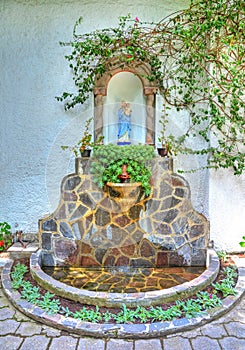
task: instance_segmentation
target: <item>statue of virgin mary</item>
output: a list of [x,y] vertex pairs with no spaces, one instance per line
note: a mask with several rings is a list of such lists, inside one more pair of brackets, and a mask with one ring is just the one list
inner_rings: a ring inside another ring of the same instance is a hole
[[131,115],[132,111],[130,105],[130,103],[125,102],[127,101],[122,101],[121,107],[119,108],[118,113],[118,140],[117,144],[120,145],[126,145],[132,143],[130,142],[131,122]]

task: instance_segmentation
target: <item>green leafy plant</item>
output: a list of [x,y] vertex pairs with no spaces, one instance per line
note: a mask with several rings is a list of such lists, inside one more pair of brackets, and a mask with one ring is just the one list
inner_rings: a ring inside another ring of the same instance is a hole
[[161,147],[165,150],[166,154],[171,156],[174,155],[172,154],[177,155],[180,146],[178,145],[182,142],[178,142],[182,139],[176,140],[175,138],[172,134],[166,135],[166,128],[168,123],[168,119],[169,115],[168,114],[168,110],[172,110],[171,109],[167,104],[165,100],[164,106],[161,117],[159,121],[160,127],[161,127],[160,131],[160,135],[158,138],[158,142],[161,143]]
[[24,275],[27,271],[27,267],[25,265],[18,263],[14,268],[14,269],[11,273],[11,277],[13,281],[13,287],[14,289],[18,289],[22,286],[23,282],[23,279]]
[[173,306],[168,308],[169,309],[165,310],[160,307],[151,307],[150,311],[151,313],[151,317],[153,321],[164,321],[168,320],[169,321],[176,318],[180,317],[182,313],[180,307],[176,301],[176,305]]
[[228,255],[226,251],[217,251],[218,258],[224,261],[225,262],[229,261],[228,260]]
[[135,318],[140,320],[142,323],[146,323],[151,317],[151,311],[147,310],[146,308],[142,306],[138,306],[135,311]]
[[83,307],[83,308],[75,312],[74,311],[73,317],[76,319],[80,319],[78,320],[84,321],[86,320],[87,321],[89,317],[89,313],[87,308],[85,307]]
[[226,297],[229,295],[236,295],[236,291],[234,287],[233,283],[232,283],[228,280],[223,280],[222,283],[216,283],[211,285],[218,291],[222,292],[223,296]]
[[10,246],[11,246],[12,242],[12,238],[11,227],[7,222],[0,222],[0,252],[6,249]]
[[114,315],[112,313],[107,310],[103,313],[103,316],[102,314],[103,319],[106,323],[113,319]]
[[116,322],[117,323],[130,323],[134,322],[135,318],[135,311],[127,308],[125,304],[122,304],[122,310],[116,315],[114,315],[114,319]]
[[48,292],[46,292],[44,296],[41,297],[41,300],[38,301],[37,305],[41,307],[43,309],[49,314],[56,314],[59,312],[60,308],[60,302],[58,299],[54,299],[55,294]]
[[89,131],[91,122],[92,122],[93,118],[92,117],[88,119],[87,118],[85,125],[85,130],[83,131],[83,135],[81,139],[78,141],[76,145],[72,146],[62,146],[60,147],[64,150],[68,149],[72,151],[75,155],[77,158],[79,155],[83,155],[84,151],[90,149],[94,148],[94,147],[103,143],[104,136],[100,136],[97,140],[93,142],[92,139],[92,133]]
[[14,268],[13,272],[11,273],[11,277],[14,279],[19,277],[19,276],[23,277],[23,276],[27,271],[27,267],[23,264],[17,263]]
[[148,145],[140,145],[118,146],[112,144],[95,147],[92,160],[91,169],[94,181],[101,189],[107,182],[112,182],[116,183],[120,182],[118,177],[122,172],[122,166],[126,164],[127,166],[127,171],[130,177],[130,182],[141,182],[142,187],[144,190],[147,197],[151,191],[151,187],[149,183],[151,175],[150,168],[145,164],[155,156],[153,147]]
[[82,321],[86,321],[95,323],[99,322],[102,318],[102,316],[101,314],[98,306],[97,305],[95,310],[94,310],[90,308],[83,307],[81,310],[77,311],[73,314],[73,317]]
[[202,307],[197,300],[194,299],[190,299],[184,302],[182,301],[176,301],[176,304],[179,308],[185,315],[186,318],[197,317],[201,315],[203,310],[202,311]]
[[70,316],[72,317],[74,315],[72,311],[70,311],[68,307],[64,307],[62,305],[59,311],[60,313],[65,315],[65,317],[70,317]]
[[74,312],[70,311],[68,307],[61,307],[59,300],[54,298],[54,294],[48,292],[43,296],[40,295],[38,287],[33,286],[29,281],[23,280],[23,276],[27,271],[27,267],[21,264],[17,264],[11,274],[13,288],[22,289],[21,294],[22,298],[44,309],[47,313],[54,314],[60,313],[65,315],[67,317],[71,316],[82,321],[86,321],[96,323],[102,321],[102,320],[106,322],[111,321],[118,323],[133,323],[137,319],[144,323],[148,322],[169,321],[184,316],[188,318],[193,317],[197,317],[207,310],[222,305],[221,299],[216,295],[218,291],[222,292],[224,297],[236,294],[234,278],[236,278],[237,274],[233,266],[228,266],[224,271],[225,277],[221,282],[211,284],[215,288],[211,295],[210,293],[201,291],[197,293],[195,297],[185,300],[179,300],[172,306],[166,309],[166,310],[160,306],[152,307],[149,310],[142,306],[139,306],[135,309],[127,308],[125,304],[122,305],[121,310],[117,313],[112,313],[108,310],[102,313],[97,305],[95,309],[83,306],[79,311]]
[[[90,33],[78,34],[78,29],[82,22],[82,17],[74,24],[73,39],[69,42],[60,44],[71,48],[71,53],[66,58],[73,73],[74,82],[77,88],[77,93],[64,92],[57,100],[65,102],[65,108],[69,109],[85,101],[93,90],[96,79],[101,77],[115,67],[123,69],[131,65],[143,63],[149,66],[148,80],[155,83],[159,92],[170,109],[167,114],[171,115],[182,110],[189,112],[189,125],[178,138],[179,152],[189,154],[206,155],[207,166],[214,168],[231,168],[235,175],[240,174],[245,170],[245,157],[244,148],[245,122],[244,117],[245,103],[244,99],[245,81],[245,51],[244,47],[245,35],[244,25],[245,13],[243,1],[237,0],[232,1],[228,0],[191,0],[188,8],[165,18],[158,23],[148,23],[141,21],[137,18],[133,19],[129,16],[120,17],[118,26],[111,28],[97,29]],[[203,147],[194,149],[187,146],[188,138],[202,140]],[[211,137],[217,142],[210,144]]]
[[240,241],[239,243],[242,248],[245,248],[245,236],[243,236],[242,239],[241,243]]
[[229,265],[229,267],[228,265],[224,271],[225,276],[226,274],[226,278],[231,280],[232,281],[237,277],[237,273],[235,269],[232,265]]
[[214,290],[222,292],[223,296],[225,297],[229,295],[236,295],[237,293],[235,289],[235,282],[234,280],[237,276],[237,274],[233,266],[229,266],[224,269],[224,275],[226,276],[221,282],[217,283],[213,283],[212,286],[216,289]]
[[91,309],[89,310],[89,314],[88,321],[91,322],[96,323],[102,320],[102,316],[98,306],[96,304],[96,308],[95,310]]
[[222,302],[220,298],[215,294],[211,294],[205,291],[205,292],[202,291],[196,294],[197,298],[196,300],[203,310],[213,308],[222,305]]
[[26,300],[35,305],[39,304],[39,299],[41,296],[39,292],[39,288],[35,286],[31,286],[33,285],[28,281],[29,282],[24,281],[23,280],[22,285],[23,291],[22,289],[21,294],[22,298]]

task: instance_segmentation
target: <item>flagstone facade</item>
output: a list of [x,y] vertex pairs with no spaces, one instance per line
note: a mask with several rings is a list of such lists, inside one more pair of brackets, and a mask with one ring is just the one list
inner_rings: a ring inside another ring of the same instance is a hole
[[[118,193],[116,191],[109,196],[107,186],[103,189],[99,189],[93,181],[93,177],[89,172],[89,163],[83,168],[88,170],[86,174],[71,174],[65,177],[61,185],[61,199],[58,207],[52,215],[39,220],[39,233],[40,245],[43,251],[43,264],[47,266],[59,265],[86,266],[121,266],[144,267],[181,266],[206,266],[206,249],[209,238],[209,224],[206,218],[194,210],[191,203],[189,185],[185,179],[172,171],[172,158],[157,158],[151,161],[152,176],[151,181],[152,191],[150,197],[145,197],[144,192],[131,192],[131,197],[136,195],[136,203],[125,211],[121,208],[117,198]],[[81,162],[87,163],[91,160],[81,158]]]

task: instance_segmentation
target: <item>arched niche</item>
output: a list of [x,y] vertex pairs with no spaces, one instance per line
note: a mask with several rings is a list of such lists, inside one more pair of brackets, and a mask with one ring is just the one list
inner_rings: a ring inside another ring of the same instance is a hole
[[106,143],[117,143],[118,125],[118,111],[121,107],[123,100],[130,104],[130,109],[132,110],[131,117],[131,132],[130,139],[131,143],[145,143],[146,137],[146,97],[143,93],[143,88],[142,81],[134,74],[130,72],[119,72],[112,77],[109,82],[107,88],[107,95],[102,99],[104,100],[103,107],[103,133]]
[[[150,67],[146,64],[134,62],[130,67],[125,65],[121,68],[114,63],[112,69],[95,81],[94,96],[94,123],[95,127],[94,136],[96,140],[101,135],[105,135],[105,142],[116,142],[117,134],[117,110],[124,99],[132,104],[132,143],[144,142],[148,144],[155,144],[155,96],[157,89],[157,85],[150,81],[145,77],[150,74]],[[116,87],[116,91],[112,92],[110,91]],[[131,90],[135,87],[135,91]]]

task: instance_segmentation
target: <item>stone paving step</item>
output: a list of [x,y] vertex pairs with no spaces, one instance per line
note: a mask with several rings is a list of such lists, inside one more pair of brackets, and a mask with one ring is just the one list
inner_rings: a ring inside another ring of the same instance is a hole
[[27,245],[25,248],[20,242],[16,242],[5,252],[0,252],[0,267],[2,267],[11,259],[16,259],[21,258],[30,257],[32,253],[37,252],[37,251],[39,247],[39,243],[37,242],[27,242],[26,241]]
[[32,256],[31,255],[31,254],[37,251],[39,247],[39,243],[37,242],[29,242],[31,243],[26,242],[27,246],[25,247],[19,242],[15,242],[7,251],[8,257],[12,259],[23,258]]

